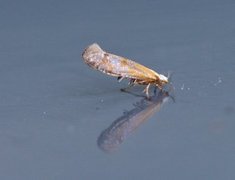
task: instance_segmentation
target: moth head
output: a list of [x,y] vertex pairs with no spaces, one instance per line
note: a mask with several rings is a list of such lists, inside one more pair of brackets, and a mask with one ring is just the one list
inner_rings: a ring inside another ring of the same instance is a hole
[[159,74],[159,78],[161,82],[162,85],[164,85],[168,83],[169,82],[167,77],[161,74]]

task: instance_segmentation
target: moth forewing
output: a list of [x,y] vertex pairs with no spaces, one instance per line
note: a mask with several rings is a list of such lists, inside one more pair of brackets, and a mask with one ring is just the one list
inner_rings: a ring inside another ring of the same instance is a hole
[[122,80],[124,78],[129,78],[130,80],[130,84],[133,85],[138,84],[143,85],[147,85],[147,86],[144,91],[148,97],[149,95],[148,90],[151,84],[155,85],[161,89],[167,82],[168,84],[168,78],[163,75],[156,72],[136,62],[123,57],[119,56],[106,52],[100,48],[99,44],[94,43],[86,48],[84,52],[83,51],[82,56],[84,60],[87,65],[104,73],[109,75],[118,77],[119,80]]

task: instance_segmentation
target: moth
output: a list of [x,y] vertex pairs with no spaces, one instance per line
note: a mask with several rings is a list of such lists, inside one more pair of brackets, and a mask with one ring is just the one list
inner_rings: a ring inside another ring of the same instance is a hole
[[149,91],[150,85],[153,85],[161,90],[162,90],[163,86],[168,83],[168,78],[165,76],[156,72],[155,71],[144,66],[136,62],[123,57],[112,54],[105,51],[101,49],[101,48],[98,44],[94,43],[87,47],[82,54],[85,63],[92,68],[102,72],[108,75],[116,77],[120,81],[124,79],[129,79],[129,85],[126,89],[135,85],[146,85],[146,87],[143,92],[145,92],[147,97],[148,99],[149,97]]

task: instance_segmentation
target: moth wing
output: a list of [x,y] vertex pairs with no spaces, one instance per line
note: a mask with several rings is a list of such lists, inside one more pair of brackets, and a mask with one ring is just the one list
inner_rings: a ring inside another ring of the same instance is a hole
[[119,66],[117,67],[118,71],[117,71],[119,75],[124,77],[131,78],[139,80],[148,81],[155,81],[158,76],[158,74],[154,71],[140,64],[128,59],[121,57],[119,57]]
[[86,49],[84,53],[83,52],[83,57],[86,63],[91,67],[109,75],[119,77],[131,78],[139,80],[148,81],[155,81],[158,76],[158,74],[154,71],[146,67],[131,60],[110,53],[104,52],[102,49],[98,48],[99,49],[93,47],[93,46],[87,49]]

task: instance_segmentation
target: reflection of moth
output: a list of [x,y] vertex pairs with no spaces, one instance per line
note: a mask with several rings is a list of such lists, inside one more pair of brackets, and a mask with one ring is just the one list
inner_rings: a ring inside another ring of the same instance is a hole
[[93,43],[95,44],[93,44],[86,48],[82,55],[83,58],[86,64],[87,64],[91,67],[109,75],[113,76],[118,77],[119,82],[120,81],[125,78],[131,79],[130,80],[130,86],[137,85],[135,84],[143,85],[147,85],[144,91],[146,94],[148,98],[149,96],[149,89],[150,85],[154,85],[161,89],[164,85],[168,83],[168,78],[163,75],[156,72],[144,66],[126,58],[111,54],[104,51],[98,46],[100,45]]
[[136,107],[129,111],[124,113],[124,115],[120,117],[116,120],[106,129],[102,132],[98,138],[97,143],[100,149],[106,152],[112,152],[118,149],[119,145],[124,141],[124,139],[149,118],[160,109],[161,105],[167,100],[169,96],[168,92],[161,91],[155,96],[151,97],[151,101],[149,101],[145,99],[143,99],[139,102],[133,105]]

